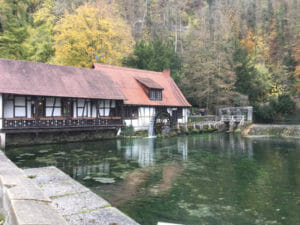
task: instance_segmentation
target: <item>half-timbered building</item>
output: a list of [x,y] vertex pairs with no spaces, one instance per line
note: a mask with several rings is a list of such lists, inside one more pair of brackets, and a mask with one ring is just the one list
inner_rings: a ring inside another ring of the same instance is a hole
[[[170,71],[156,72],[99,64],[94,64],[94,68],[90,69],[65,66],[52,65],[41,63],[4,59],[0,59],[0,145],[5,143],[6,134],[61,132],[111,130],[117,131],[124,126],[133,126],[135,130],[147,130],[153,121],[169,121],[171,126],[187,122],[188,109],[190,106],[170,75]],[[159,115],[167,116],[167,118]]]
[[151,124],[160,120],[160,114],[165,115],[169,115],[172,125],[187,123],[188,110],[191,106],[186,99],[170,75],[170,70],[165,70],[162,72],[158,72],[113,66],[95,63],[93,68],[106,74],[118,85],[125,96],[123,111],[123,118],[127,126],[132,125],[135,130],[147,130]]
[[2,146],[5,141],[5,134],[14,133],[64,131],[79,131],[111,129],[117,129],[123,126],[122,115],[122,105],[125,97],[122,92],[109,76],[100,71],[89,69],[52,65],[40,63],[20,61],[4,59],[0,59],[0,140],[2,140]]

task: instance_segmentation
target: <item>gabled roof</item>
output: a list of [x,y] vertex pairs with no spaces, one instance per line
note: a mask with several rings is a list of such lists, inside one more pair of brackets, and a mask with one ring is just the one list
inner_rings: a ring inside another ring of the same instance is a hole
[[21,61],[5,59],[0,59],[0,93],[27,95],[47,96],[64,97],[82,98],[103,99],[124,100],[125,96],[117,85],[113,82],[111,78],[103,72],[97,70],[63,66],[52,65],[41,63]]
[[136,77],[136,80],[146,87],[150,89],[161,89],[162,91],[163,87],[162,87],[150,78]]
[[[162,106],[183,107],[189,107],[191,106],[185,98],[180,90],[170,75],[170,71],[166,70],[163,72],[157,72],[135,69],[113,66],[95,63],[94,66],[95,70],[100,71],[110,76],[112,80],[118,84],[127,99],[123,102],[128,105]],[[145,91],[141,86],[139,82],[146,86],[150,88],[162,89],[162,101],[154,101],[150,100]]]

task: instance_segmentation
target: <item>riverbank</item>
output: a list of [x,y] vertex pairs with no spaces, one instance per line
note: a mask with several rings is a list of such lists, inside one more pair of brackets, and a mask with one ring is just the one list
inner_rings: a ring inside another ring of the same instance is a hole
[[243,136],[274,136],[285,137],[300,138],[300,125],[284,125],[266,124],[253,124],[241,130]]

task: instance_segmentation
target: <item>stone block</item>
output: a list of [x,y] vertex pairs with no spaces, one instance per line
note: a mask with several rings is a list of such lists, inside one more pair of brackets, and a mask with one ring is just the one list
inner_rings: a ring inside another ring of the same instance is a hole
[[46,167],[29,169],[25,169],[24,171],[27,175],[28,176],[32,176],[35,183],[42,186],[42,185],[50,183],[58,183],[66,180],[73,179],[55,167],[51,166],[52,167]]
[[62,196],[74,194],[78,193],[87,192],[90,190],[87,188],[75,181],[69,176],[64,173],[58,169],[54,167],[43,167],[45,168],[27,169],[24,170],[27,175],[33,175],[35,176],[32,180],[41,188],[44,194],[51,198],[56,198],[60,196]]
[[94,209],[106,207],[109,207],[110,205],[107,201],[101,198],[97,195],[89,191],[89,192],[82,193],[71,195],[61,197],[53,199],[52,202],[53,206],[58,210],[60,214],[64,216],[66,215],[77,214],[77,213],[89,211]]
[[48,203],[35,201],[31,200],[12,200],[11,205],[13,209],[13,213],[16,221],[18,225],[68,225],[68,224],[64,219],[62,216],[58,215],[54,208]]
[[140,225],[117,209],[113,207],[109,207],[107,208],[103,208],[95,211],[68,216],[65,217],[68,222],[73,225],[91,224],[96,225],[113,225],[111,224],[118,225]]
[[24,181],[21,185],[17,185],[7,189],[7,194],[10,200],[33,200],[40,201],[51,202],[51,200],[47,197],[44,194],[41,190],[40,188],[39,188],[33,183],[29,180],[24,179]]
[[45,184],[41,186],[40,187],[45,195],[49,197],[50,198],[56,198],[60,196],[69,195],[77,193],[85,192],[89,191],[89,189],[81,185],[78,185],[78,183],[72,180],[65,180],[67,181],[62,181],[57,183],[53,183]]

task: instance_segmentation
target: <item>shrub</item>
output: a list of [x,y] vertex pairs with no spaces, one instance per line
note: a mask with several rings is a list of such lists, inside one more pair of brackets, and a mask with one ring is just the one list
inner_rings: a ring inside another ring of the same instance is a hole
[[287,95],[282,95],[277,98],[279,99],[271,99],[269,103],[267,104],[262,105],[258,104],[254,104],[254,116],[256,121],[259,122],[266,122],[268,123],[280,120],[283,120],[285,116],[295,111],[296,107],[296,103]]
[[134,134],[134,129],[132,125],[128,126],[126,126],[123,130],[122,132],[124,136],[133,136]]

